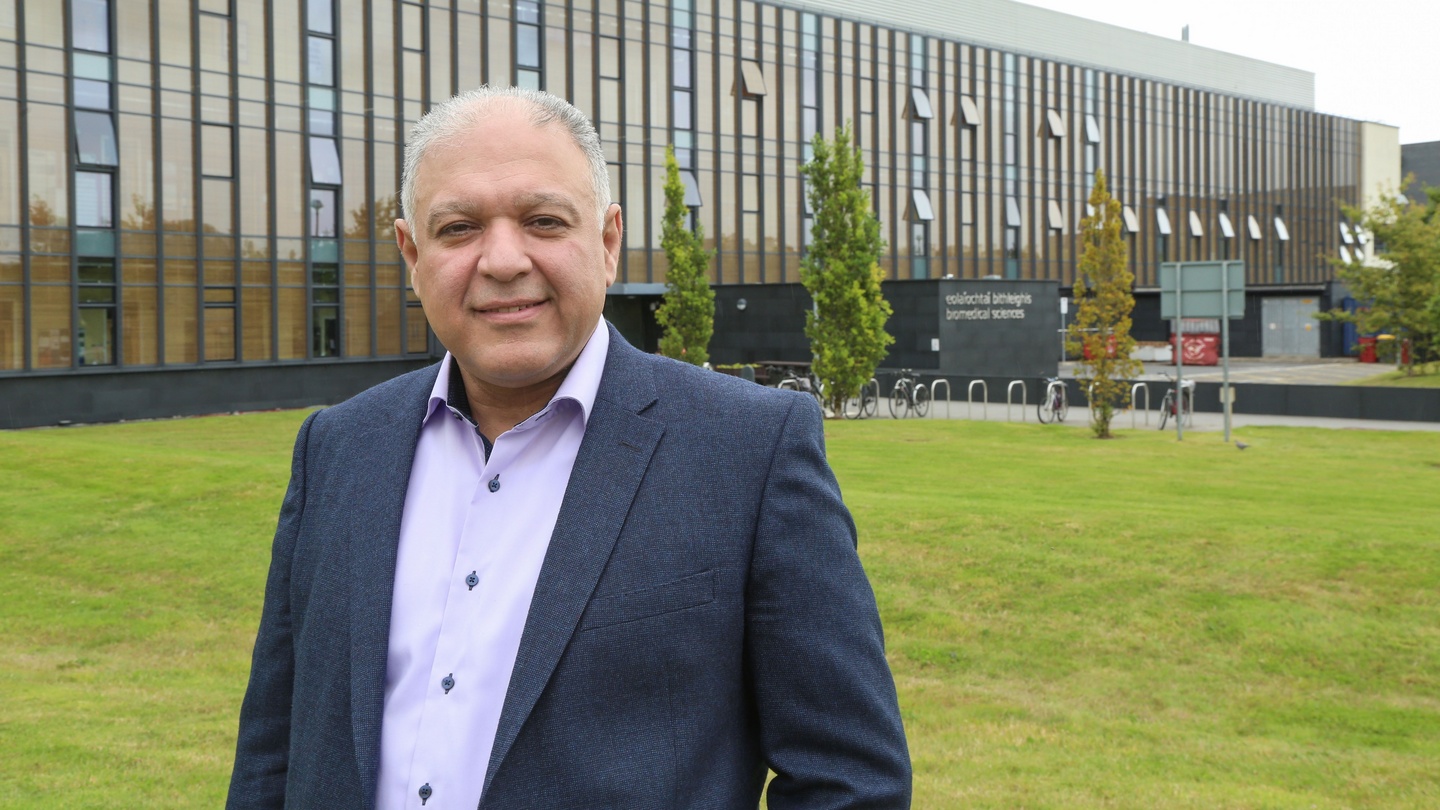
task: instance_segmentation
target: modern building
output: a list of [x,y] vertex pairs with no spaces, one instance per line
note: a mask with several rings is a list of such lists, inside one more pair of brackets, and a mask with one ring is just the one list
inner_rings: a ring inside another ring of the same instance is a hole
[[[1122,203],[1141,303],[1140,328],[1164,333],[1152,295],[1159,261],[1244,259],[1252,294],[1287,301],[1331,296],[1328,257],[1365,248],[1336,208],[1399,181],[1396,130],[1315,111],[1312,74],[1003,0],[814,0],[804,3],[698,0],[0,0],[0,164],[0,427],[329,402],[432,357],[435,348],[391,237],[404,133],[430,104],[479,83],[517,83],[564,95],[593,117],[605,142],[614,191],[626,212],[626,247],[607,313],[636,343],[654,345],[653,304],[667,273],[660,241],[664,152],[674,143],[694,213],[713,246],[722,303],[791,301],[810,222],[800,172],[810,137],[852,122],[889,249],[882,263],[893,284],[946,278],[1075,281],[1078,224],[1096,171],[1104,170]],[[722,362],[731,340],[721,319],[714,356]],[[906,316],[891,331],[922,328]]]
[[1403,177],[1414,176],[1414,183],[1404,191],[1410,199],[1418,203],[1426,203],[1425,187],[1440,187],[1440,140],[1402,145],[1401,150],[1401,173]]

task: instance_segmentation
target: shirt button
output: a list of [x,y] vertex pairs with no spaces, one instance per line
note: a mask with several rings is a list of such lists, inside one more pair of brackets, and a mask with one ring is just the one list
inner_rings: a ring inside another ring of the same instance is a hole
[[422,801],[423,806],[433,794],[433,790],[429,784],[427,782],[419,789],[418,794]]
[[498,491],[501,487],[498,473],[488,484],[489,491],[493,493]]
[[470,591],[478,584],[479,580],[476,571],[471,571],[464,580]]
[[444,677],[441,681],[441,685],[446,695],[455,685],[455,681],[453,677],[453,672]]

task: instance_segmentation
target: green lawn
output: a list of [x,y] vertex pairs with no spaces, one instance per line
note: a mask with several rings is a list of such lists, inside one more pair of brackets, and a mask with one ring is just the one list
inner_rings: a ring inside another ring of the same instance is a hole
[[[860,527],[861,549],[879,598],[916,768],[916,808],[1433,808],[1440,800],[1440,434],[1245,428],[1235,431],[1251,448],[1239,452],[1214,434],[1123,431],[1119,441],[1095,441],[1084,430],[1028,424],[881,420],[827,424],[831,457]],[[289,445],[304,413],[285,413],[0,433],[0,807],[217,807],[223,797],[275,515],[287,475]]]
[[1416,374],[1406,375],[1403,371],[1393,370],[1350,382],[1349,385],[1397,387],[1435,388],[1440,387],[1440,363],[1430,363],[1415,366]]

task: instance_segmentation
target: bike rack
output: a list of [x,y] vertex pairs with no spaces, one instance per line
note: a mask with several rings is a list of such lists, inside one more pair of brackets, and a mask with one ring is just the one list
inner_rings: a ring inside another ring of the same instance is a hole
[[951,389],[949,381],[944,378],[938,378],[931,384],[932,404],[938,397],[938,392],[939,388],[943,383],[946,393],[945,397],[946,405],[946,419],[950,418]]
[[988,386],[983,379],[971,380],[967,393],[967,419],[973,418],[973,392],[976,385],[981,386],[982,392],[982,419],[988,419]]
[[1027,389],[1023,380],[1012,380],[1007,387],[1007,422],[1011,421],[1010,413],[1012,402],[1012,393],[1015,387],[1019,384],[1021,392],[1022,422],[1026,421],[1027,399]]
[[1133,384],[1130,394],[1130,401],[1132,416],[1132,429],[1136,427],[1135,421],[1135,417],[1137,397],[1137,392],[1143,391],[1145,395],[1145,406],[1144,410],[1145,416],[1145,425],[1148,427],[1151,400],[1150,399],[1148,384],[1142,382]]
[[799,390],[797,385],[794,380],[786,379],[780,381],[777,385],[777,389],[794,390]]

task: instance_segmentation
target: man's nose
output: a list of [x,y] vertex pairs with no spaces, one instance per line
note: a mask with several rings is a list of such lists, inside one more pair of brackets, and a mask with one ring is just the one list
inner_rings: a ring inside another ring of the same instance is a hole
[[481,252],[477,259],[477,271],[500,281],[507,281],[527,272],[532,268],[526,247],[525,233],[519,224],[501,220],[492,223],[487,229],[481,242]]

